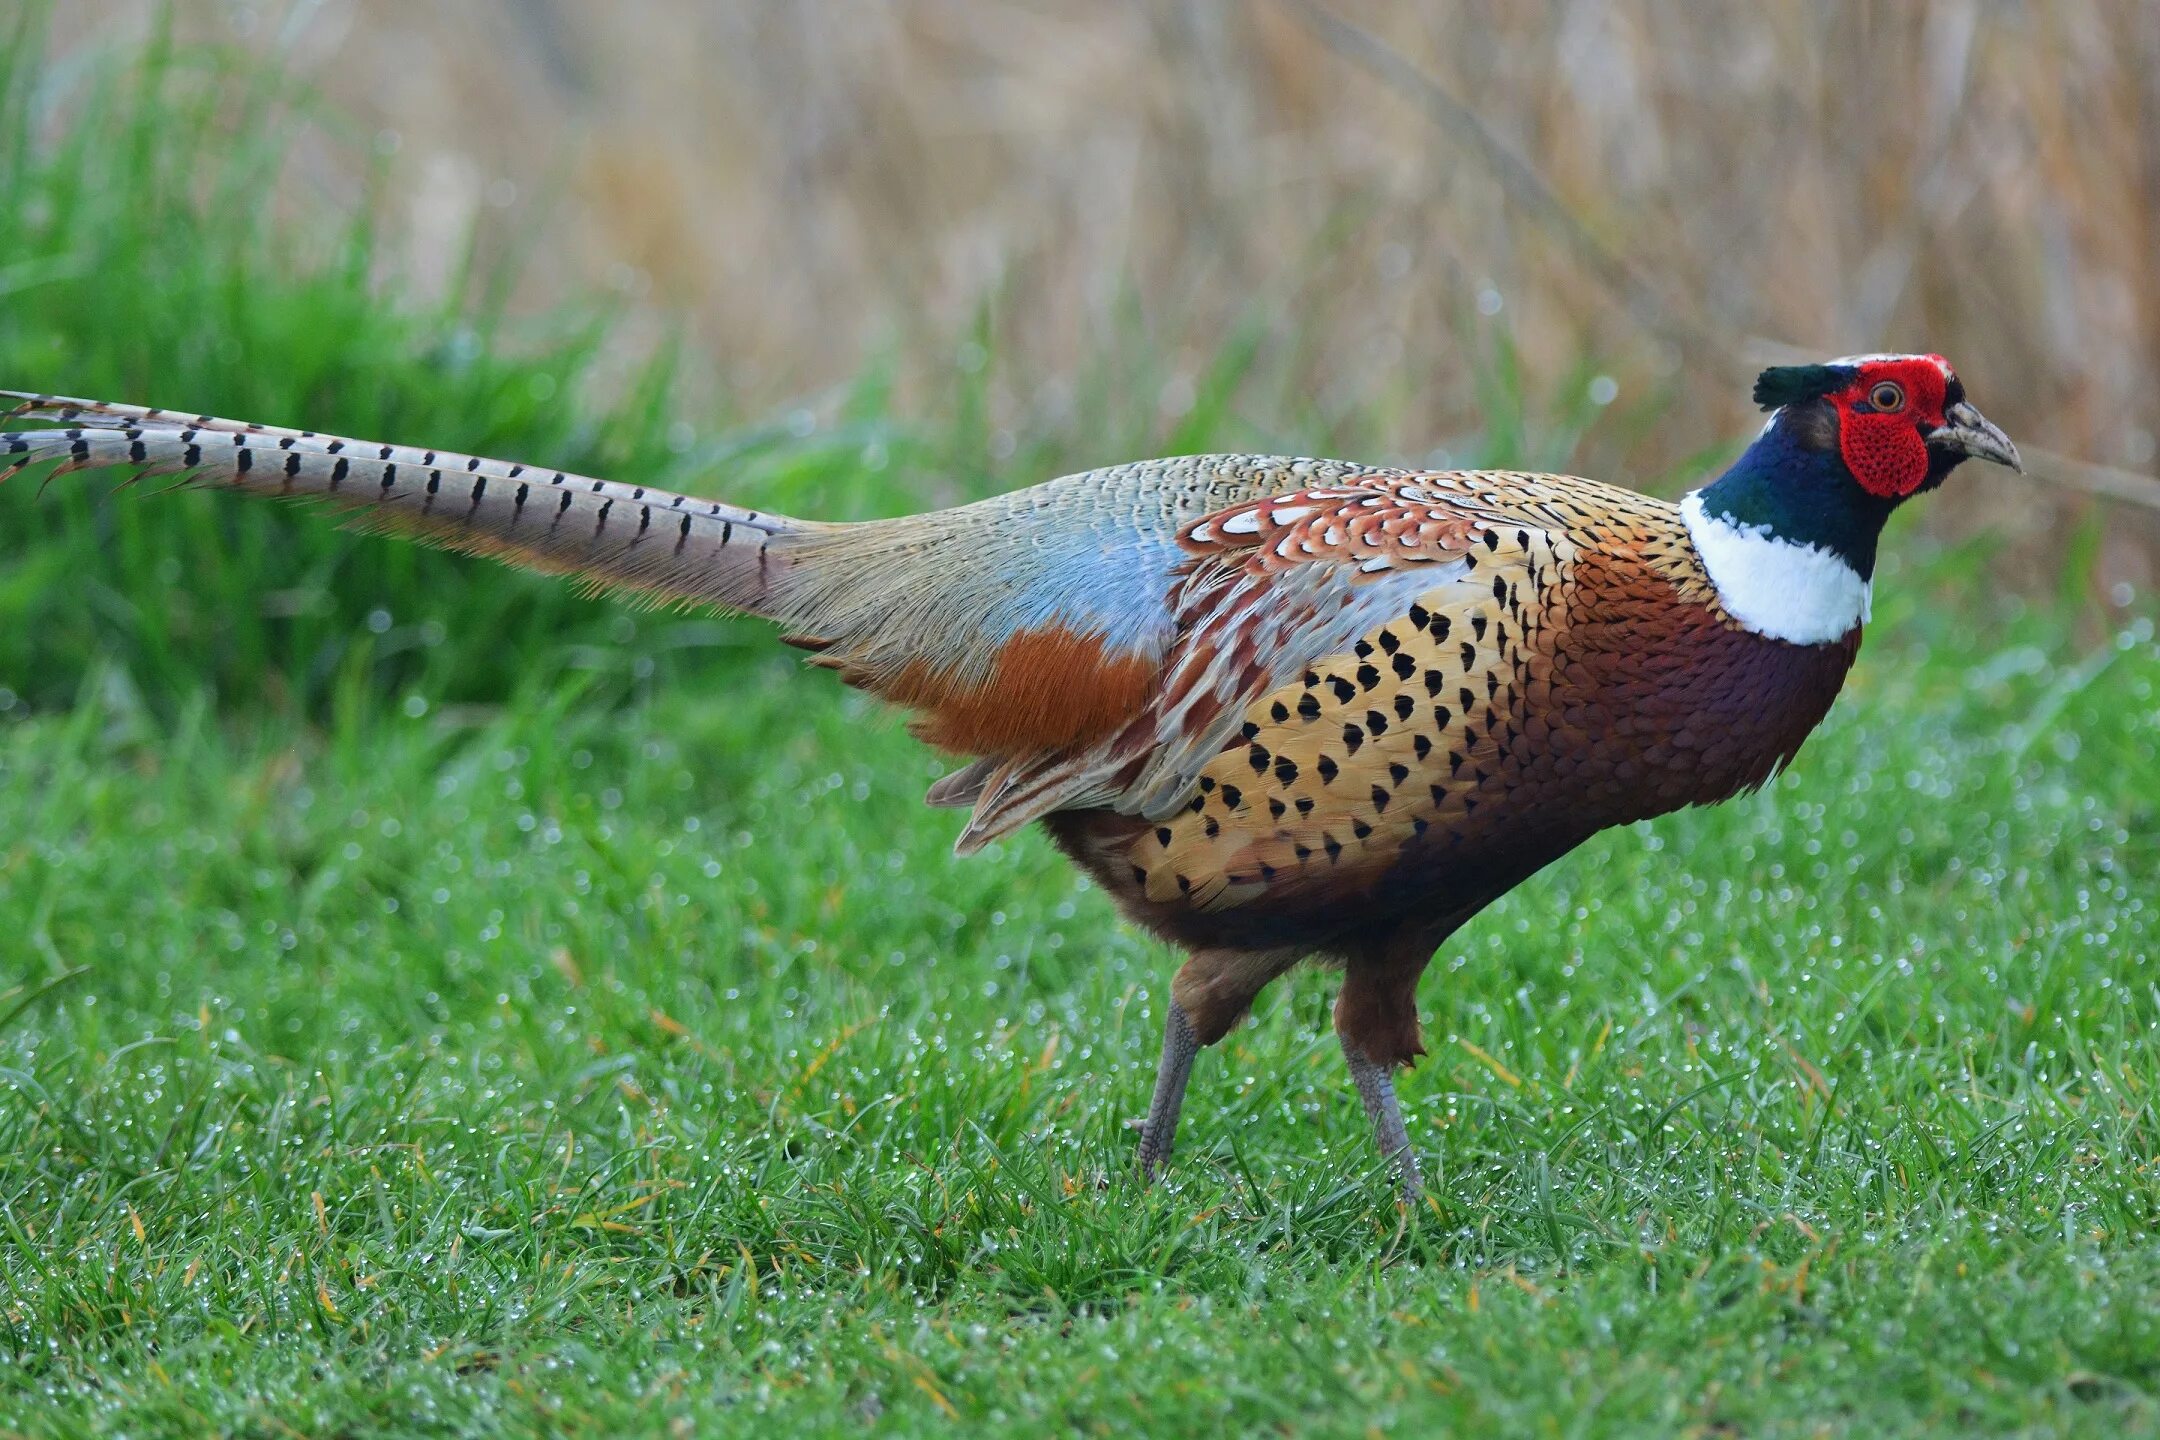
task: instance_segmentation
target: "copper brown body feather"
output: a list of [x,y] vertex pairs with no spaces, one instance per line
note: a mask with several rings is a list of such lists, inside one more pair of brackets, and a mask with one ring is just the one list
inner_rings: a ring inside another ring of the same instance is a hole
[[[1387,574],[1389,556],[1439,582],[1347,645],[1259,684],[1175,815],[1154,819],[1107,810],[1052,817],[1053,834],[1143,924],[1205,954],[1286,949],[1346,965],[1340,1027],[1374,1059],[1400,1063],[1419,1053],[1412,992],[1432,949],[1478,909],[1598,830],[1757,786],[1794,753],[1832,703],[1859,644],[1857,631],[1840,645],[1800,648],[1748,633],[1724,613],[1671,506],[1587,482],[1521,475],[1379,476],[1353,506],[1379,543],[1344,525],[1300,516],[1318,534],[1287,539],[1263,526],[1248,563],[1263,572],[1333,534],[1329,552]],[[1234,1024],[1259,988],[1214,980],[1192,1012],[1203,1040]],[[1399,546],[1415,521],[1424,526],[1405,560]]]
[[1144,656],[1110,654],[1100,637],[1078,634],[1063,624],[1015,633],[999,647],[986,675],[975,681],[961,681],[928,659],[912,660],[891,678],[871,677],[840,667],[842,679],[872,690],[893,703],[923,713],[912,727],[918,737],[948,753],[999,758],[1054,752],[1101,738],[1122,726],[1149,698],[1160,666]]

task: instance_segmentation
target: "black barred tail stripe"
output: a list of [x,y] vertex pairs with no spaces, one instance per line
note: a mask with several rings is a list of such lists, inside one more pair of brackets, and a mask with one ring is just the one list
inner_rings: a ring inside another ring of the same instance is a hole
[[[556,471],[546,481],[524,480],[526,465],[192,415],[180,418],[158,410],[0,391],[21,402],[12,417],[67,427],[0,434],[7,459],[0,478],[39,462],[56,462],[54,473],[125,466],[143,475],[179,474],[273,496],[319,499],[350,512],[361,527],[396,531],[455,549],[492,555],[549,572],[573,572],[596,588],[629,590],[664,600],[709,603],[761,613],[769,608],[778,572],[770,542],[812,528],[782,516]],[[560,493],[549,526],[518,526],[536,483]],[[680,512],[673,546],[641,546],[657,506]],[[464,505],[434,506],[447,470],[473,479]],[[608,529],[618,499],[639,505],[635,530]],[[280,463],[259,464],[257,451],[273,452]]]

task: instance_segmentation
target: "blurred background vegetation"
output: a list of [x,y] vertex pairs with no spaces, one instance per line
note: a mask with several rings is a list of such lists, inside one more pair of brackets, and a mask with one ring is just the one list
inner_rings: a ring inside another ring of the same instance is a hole
[[[1961,1],[1703,7],[1691,3],[1100,5],[941,0],[874,6],[386,0],[17,0],[0,80],[0,369],[14,386],[113,396],[551,461],[828,516],[915,507],[1150,452],[1232,444],[1436,462],[1564,467],[1671,492],[1750,434],[1748,370],[1794,352],[1938,348],[2039,463],[2037,482],[1977,470],[1913,523],[1975,552],[2007,589],[2065,591],[2105,614],[2155,581],[2160,283],[2160,12],[2137,0],[2046,7]],[[533,581],[328,534],[320,521],[187,497],[146,507],[73,480],[48,502],[2,497],[0,704],[65,702],[90,670],[153,697],[210,682],[224,699],[319,707],[345,678],[485,701],[544,664],[578,664],[625,686],[750,641],[707,620],[638,620]]]

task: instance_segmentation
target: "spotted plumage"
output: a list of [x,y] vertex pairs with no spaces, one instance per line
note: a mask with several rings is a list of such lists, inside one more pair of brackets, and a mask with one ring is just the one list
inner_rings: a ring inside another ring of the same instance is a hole
[[116,465],[330,504],[373,527],[576,577],[590,586],[765,615],[841,678],[916,712],[918,734],[968,761],[931,789],[931,803],[970,807],[963,852],[1038,820],[1136,921],[1191,953],[1171,985],[1164,1056],[1141,1147],[1149,1172],[1167,1156],[1194,1051],[1233,1027],[1265,985],[1303,958],[1342,966],[1335,1025],[1382,1145],[1417,1183],[1389,1072],[1421,1053],[1414,989],[1436,945],[1490,901],[1601,828],[1736,794],[1788,762],[1835,697],[1858,646],[1882,520],[1971,454],[2015,465],[2015,449],[1973,409],[1940,356],[1870,356],[1766,372],[1756,391],[1773,419],[1733,468],[1679,506],[1583,478],[1503,472],[1423,472],[1277,457],[1208,456],[1120,465],[947,511],[858,525],[823,524],[520,464],[93,402],[27,396],[17,414],[60,427],[0,435],[5,474],[50,459],[57,472]]

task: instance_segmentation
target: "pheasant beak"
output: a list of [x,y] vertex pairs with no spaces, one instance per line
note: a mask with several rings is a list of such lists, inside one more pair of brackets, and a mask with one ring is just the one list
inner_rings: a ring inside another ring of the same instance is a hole
[[1929,447],[1999,464],[2021,473],[2024,467],[2016,447],[2003,431],[1987,419],[1968,402],[1960,401],[1946,409],[1944,424],[1927,433],[1926,442]]

